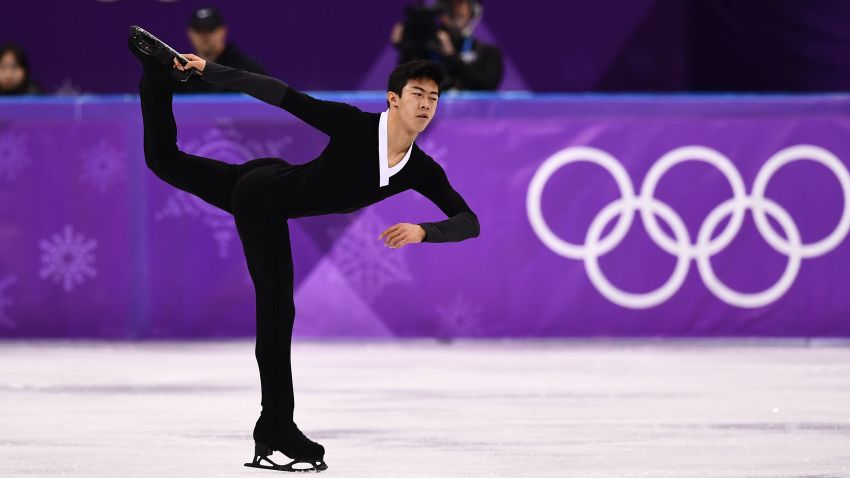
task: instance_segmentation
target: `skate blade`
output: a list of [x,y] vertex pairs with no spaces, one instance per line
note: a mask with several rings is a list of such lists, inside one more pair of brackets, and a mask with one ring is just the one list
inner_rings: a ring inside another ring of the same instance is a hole
[[[295,460],[285,465],[278,464],[272,461],[266,456],[256,455],[252,463],[245,463],[244,466],[248,467],[287,472],[319,472],[327,469],[328,467],[326,463],[322,460]],[[305,464],[311,466],[308,468],[294,468],[298,464]],[[263,460],[268,462],[271,465],[262,464]]]

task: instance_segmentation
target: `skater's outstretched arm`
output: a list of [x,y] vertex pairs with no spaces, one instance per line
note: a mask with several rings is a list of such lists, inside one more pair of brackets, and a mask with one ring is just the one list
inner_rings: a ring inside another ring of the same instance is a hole
[[462,197],[451,185],[443,169],[435,162],[431,160],[432,165],[430,174],[418,185],[414,189],[437,205],[449,218],[443,221],[418,224],[426,231],[424,242],[455,242],[479,236],[480,228],[477,216],[469,207]]
[[333,135],[347,127],[349,120],[362,113],[357,107],[343,103],[316,99],[291,87],[282,81],[272,77],[236,68],[227,67],[191,54],[183,54],[190,61],[186,66],[178,66],[179,70],[193,67],[201,71],[201,78],[206,81],[229,89],[247,94],[267,103],[284,109],[313,127],[329,135]]

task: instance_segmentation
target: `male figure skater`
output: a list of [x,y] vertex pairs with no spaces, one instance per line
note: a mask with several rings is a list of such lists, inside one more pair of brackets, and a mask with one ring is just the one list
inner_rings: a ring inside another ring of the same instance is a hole
[[[421,224],[399,223],[389,227],[377,237],[392,249],[414,243],[459,241],[479,236],[479,221],[462,197],[452,188],[442,168],[413,142],[428,125],[436,112],[443,75],[440,65],[423,59],[397,66],[389,77],[386,97],[388,108],[383,114],[364,112],[349,104],[315,99],[274,78],[216,64],[192,54],[181,55],[139,27],[132,27],[127,45],[144,66],[139,87],[144,128],[144,149],[147,166],[161,179],[233,214],[256,293],[256,356],[261,378],[262,410],[254,429],[255,459],[247,466],[295,472],[294,463],[310,463],[310,470],[326,470],[323,446],[306,438],[293,421],[294,403],[290,359],[291,336],[295,312],[293,300],[293,269],[287,220],[296,217],[351,212],[409,189],[416,190],[437,205],[449,219]],[[171,107],[175,79],[193,71],[203,80],[248,94],[287,111],[331,138],[319,157],[305,164],[292,165],[279,158],[258,158],[236,165],[184,153],[176,147],[176,126]],[[277,449],[294,461],[280,466],[267,458]]]

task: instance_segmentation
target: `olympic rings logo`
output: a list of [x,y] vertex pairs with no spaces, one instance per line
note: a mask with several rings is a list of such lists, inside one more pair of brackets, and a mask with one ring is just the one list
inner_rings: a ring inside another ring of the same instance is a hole
[[[814,145],[795,145],[776,152],[760,169],[753,184],[751,193],[747,195],[742,177],[731,161],[716,150],[702,146],[692,145],[677,148],[662,156],[649,170],[637,196],[630,178],[624,167],[610,153],[591,147],[570,147],[558,152],[544,161],[533,176],[527,192],[526,205],[529,220],[536,235],[550,250],[566,258],[583,260],[588,277],[599,292],[610,301],[624,307],[638,309],[653,307],[666,301],[678,291],[685,279],[692,259],[696,261],[699,273],[706,287],[718,298],[730,305],[745,308],[756,308],[772,303],[786,293],[796,279],[802,260],[826,254],[843,241],[850,230],[850,174],[842,162],[830,151]],[[563,166],[577,162],[588,162],[596,164],[607,170],[616,181],[621,197],[604,207],[591,222],[583,244],[570,243],[557,236],[544,221],[541,206],[542,191],[552,175]],[[773,175],[783,166],[798,160],[811,160],[826,166],[839,181],[844,201],[839,223],[831,233],[819,241],[807,244],[802,242],[796,223],[784,208],[765,196],[765,190]],[[672,274],[664,285],[648,293],[630,293],[617,288],[603,275],[598,259],[618,246],[631,227],[635,212],[639,212],[649,236],[661,249],[678,258]],[[756,228],[771,247],[788,258],[784,272],[776,283],[765,290],[754,293],[746,293],[734,290],[723,283],[713,271],[711,257],[726,248],[739,232],[747,210],[752,211]],[[716,206],[705,218],[693,243],[681,217],[668,205],[653,197],[657,184],[671,168],[686,161],[703,161],[718,169],[730,184],[734,196]],[[658,225],[657,216],[665,221],[673,234],[672,238]],[[781,227],[784,237],[775,231],[766,216],[771,216]],[[619,218],[610,233],[603,238],[603,229],[615,218]],[[730,219],[725,228],[714,238],[715,230],[728,215]]]

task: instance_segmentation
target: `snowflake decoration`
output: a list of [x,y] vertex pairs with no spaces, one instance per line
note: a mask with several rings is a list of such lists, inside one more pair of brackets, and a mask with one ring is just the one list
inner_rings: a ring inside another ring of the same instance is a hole
[[[388,285],[413,281],[405,256],[405,249],[388,249],[378,237],[386,227],[380,217],[367,209],[351,225],[335,243],[330,255],[342,274],[366,301],[371,303]],[[338,230],[332,230],[328,232],[336,238]]]
[[17,277],[13,275],[9,275],[0,279],[0,327],[4,327],[8,329],[14,329],[16,326],[16,322],[7,315],[6,310],[14,303],[12,299],[6,295],[6,289],[8,288],[17,281]]
[[42,279],[52,278],[54,282],[61,283],[65,292],[70,292],[76,285],[80,285],[88,279],[96,277],[98,271],[94,268],[95,256],[94,251],[97,246],[97,241],[93,239],[86,239],[82,234],[74,232],[72,226],[65,225],[62,233],[54,234],[50,240],[43,239],[38,243],[42,253],[40,275]]
[[[212,128],[202,135],[202,139],[190,141],[179,148],[183,151],[198,156],[207,157],[234,164],[240,164],[258,157],[278,157],[285,148],[292,143],[292,137],[288,135],[280,139],[264,141],[254,140],[244,140],[240,134],[232,129],[223,130],[219,128]],[[162,209],[155,213],[155,219],[159,221],[168,218],[197,217],[210,228],[213,239],[217,242],[219,258],[228,258],[231,240],[238,236],[231,214],[216,207],[191,194],[181,191],[175,191],[167,200]]]
[[21,134],[11,133],[0,134],[0,177],[4,177],[9,180],[13,180],[23,168],[31,162],[27,149],[25,136]]
[[113,185],[120,181],[126,181],[126,167],[123,153],[117,149],[108,144],[104,139],[96,145],[83,153],[83,161],[80,179],[96,188],[100,193],[104,193]]
[[468,301],[462,294],[458,293],[453,299],[441,305],[436,308],[436,314],[440,323],[450,334],[465,335],[469,335],[473,334],[479,330],[480,316],[482,312],[482,308],[475,305]]

